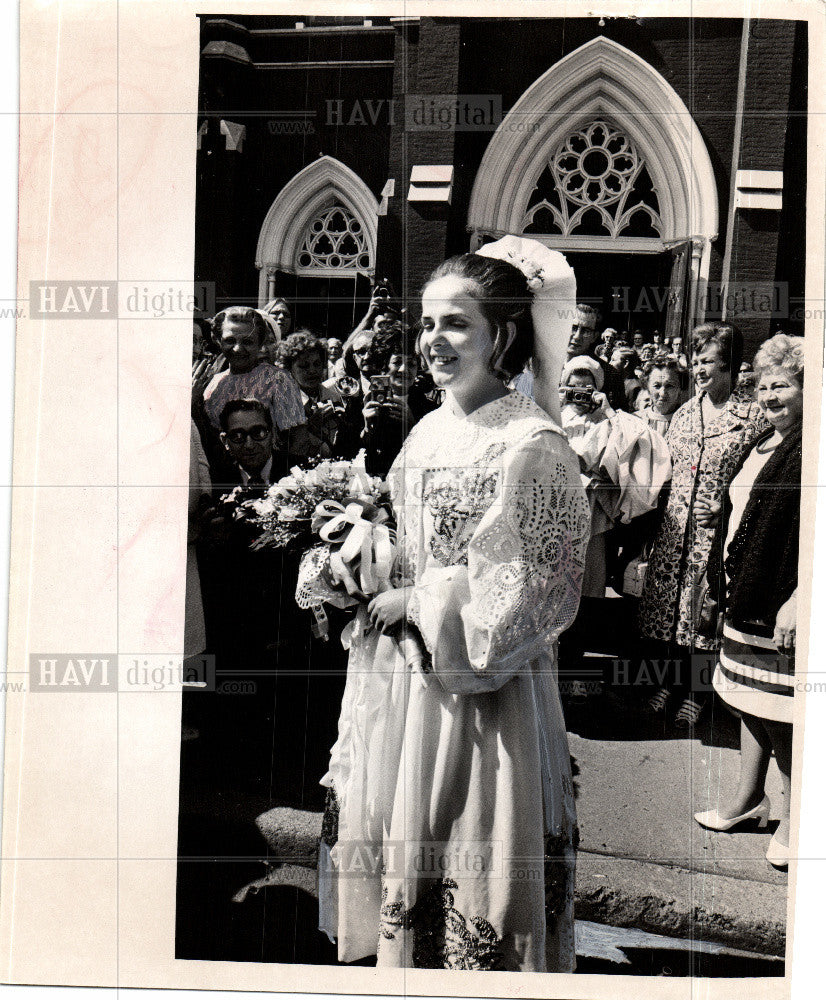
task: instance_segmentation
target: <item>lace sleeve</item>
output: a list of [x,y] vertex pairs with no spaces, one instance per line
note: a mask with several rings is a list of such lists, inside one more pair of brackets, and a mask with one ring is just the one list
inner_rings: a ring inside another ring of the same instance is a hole
[[448,566],[425,574],[413,594],[409,616],[415,622],[432,657],[434,671],[446,690],[460,694],[495,690],[540,652],[547,651],[556,637],[573,622],[579,603],[585,552],[589,536],[590,510],[574,455],[559,434],[545,430],[503,456],[502,491],[483,518],[469,544],[467,566]]
[[300,561],[296,592],[296,602],[299,607],[306,610],[327,603],[339,608],[351,607],[358,602],[344,592],[342,588],[333,583],[330,571],[329,548],[324,545],[318,545],[305,552]]

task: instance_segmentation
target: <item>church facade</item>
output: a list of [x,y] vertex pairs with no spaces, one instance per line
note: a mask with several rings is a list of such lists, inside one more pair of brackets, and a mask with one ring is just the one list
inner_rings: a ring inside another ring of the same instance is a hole
[[604,325],[683,336],[702,320],[731,319],[741,326],[750,352],[772,332],[803,333],[806,223],[807,38],[805,21],[660,18],[297,18],[202,15],[196,218],[196,280],[215,282],[217,304],[263,304],[281,295],[293,304],[296,322],[332,336],[345,336],[362,315],[372,280],[388,278],[415,317],[415,298],[425,277],[440,261],[508,233],[528,235],[564,252],[577,273],[579,297],[601,308]]

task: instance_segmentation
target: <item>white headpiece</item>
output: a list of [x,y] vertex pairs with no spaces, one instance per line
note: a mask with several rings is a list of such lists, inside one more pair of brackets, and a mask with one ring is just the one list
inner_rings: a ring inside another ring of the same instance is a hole
[[560,422],[559,386],[576,306],[576,282],[574,272],[562,253],[552,250],[535,240],[509,235],[479,248],[475,253],[482,256],[506,261],[516,267],[524,274],[533,297],[531,312],[534,329],[534,399],[556,422]]
[[587,371],[592,376],[596,389],[600,391],[604,388],[605,375],[602,368],[596,359],[586,354],[572,358],[563,366],[560,382],[561,385],[567,385],[570,377],[573,373]]

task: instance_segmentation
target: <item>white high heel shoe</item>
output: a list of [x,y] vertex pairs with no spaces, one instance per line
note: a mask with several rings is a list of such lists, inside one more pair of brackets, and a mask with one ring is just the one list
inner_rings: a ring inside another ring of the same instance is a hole
[[789,846],[781,843],[775,834],[771,840],[766,854],[766,858],[775,868],[787,868],[789,861]]
[[763,800],[754,808],[738,816],[730,818],[721,817],[716,809],[694,814],[695,822],[704,827],[716,831],[726,831],[743,822],[753,819],[758,819],[758,827],[762,829],[767,826],[770,810],[770,801],[768,796],[764,796]]

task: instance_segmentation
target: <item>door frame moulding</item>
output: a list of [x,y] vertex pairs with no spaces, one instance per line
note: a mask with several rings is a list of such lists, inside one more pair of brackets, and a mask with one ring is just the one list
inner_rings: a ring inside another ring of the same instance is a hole
[[[261,227],[256,248],[255,265],[259,272],[259,302],[262,306],[271,296],[276,270],[291,274],[310,274],[297,267],[296,260],[311,222],[321,211],[335,203],[341,204],[362,224],[371,263],[369,267],[357,269],[372,278],[375,269],[379,203],[365,183],[352,169],[333,157],[325,155],[304,167],[288,181],[273,201]],[[343,270],[337,273],[343,277],[352,276],[352,270]]]
[[[718,191],[711,160],[701,133],[684,102],[667,80],[641,57],[601,35],[565,56],[535,81],[513,105],[492,136],[479,167],[471,195],[467,224],[474,250],[483,236],[520,235],[527,202],[545,165],[565,137],[595,119],[604,118],[632,139],[645,161],[658,197],[663,228],[659,249],[668,249],[668,244],[691,238],[696,249],[692,254],[693,298],[701,310],[701,290],[708,277],[711,241],[717,237],[719,220]],[[593,237],[539,237],[544,244],[566,250],[609,250]],[[617,247],[615,252],[653,251],[655,241],[646,239],[647,246],[634,240]]]

